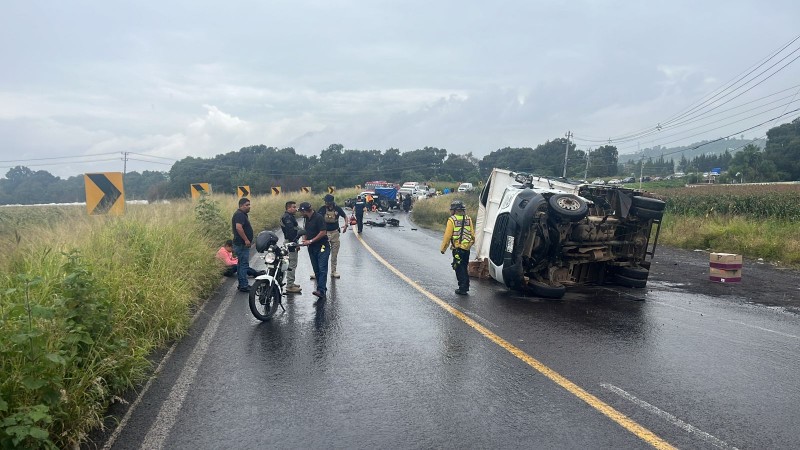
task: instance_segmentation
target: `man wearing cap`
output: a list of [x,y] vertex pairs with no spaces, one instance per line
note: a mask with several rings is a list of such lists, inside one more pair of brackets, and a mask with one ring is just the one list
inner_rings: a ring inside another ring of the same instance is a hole
[[[280,224],[286,242],[296,242],[299,236],[299,225],[295,215],[297,209],[297,205],[295,201],[287,201],[285,204],[285,212],[281,219]],[[288,270],[286,274],[287,285],[286,290],[287,293],[301,293],[301,287],[295,283],[299,248],[291,246],[288,250]]]
[[331,255],[330,257],[331,275],[332,278],[339,278],[340,276],[337,271],[337,262],[340,243],[339,219],[342,218],[345,220],[345,224],[340,233],[346,232],[348,222],[346,214],[343,209],[334,203],[334,195],[328,194],[324,197],[325,205],[318,210],[323,215],[329,243]]
[[326,300],[327,284],[328,260],[330,252],[328,239],[326,230],[325,221],[322,215],[314,211],[308,202],[304,202],[299,205],[299,210],[305,219],[304,227],[305,231],[305,236],[301,243],[302,246],[307,246],[309,255],[316,280],[317,289],[312,293],[321,300]]
[[473,225],[470,217],[465,214],[465,207],[462,201],[453,201],[450,206],[450,212],[451,216],[448,219],[444,236],[440,251],[443,255],[448,245],[451,247],[453,256],[452,266],[455,272],[459,287],[454,292],[459,295],[467,295],[470,282],[468,272],[468,262],[470,253],[470,249],[474,242]]

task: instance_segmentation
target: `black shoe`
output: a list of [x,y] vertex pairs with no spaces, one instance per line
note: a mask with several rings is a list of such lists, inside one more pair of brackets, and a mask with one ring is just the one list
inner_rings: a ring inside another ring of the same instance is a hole
[[257,276],[267,275],[265,274],[267,274],[266,270],[261,270],[257,272]]
[[455,291],[456,294],[461,295],[468,295],[468,291],[467,290],[457,289]]
[[246,286],[248,287],[239,287],[238,290],[239,292],[248,293],[250,292],[250,286]]

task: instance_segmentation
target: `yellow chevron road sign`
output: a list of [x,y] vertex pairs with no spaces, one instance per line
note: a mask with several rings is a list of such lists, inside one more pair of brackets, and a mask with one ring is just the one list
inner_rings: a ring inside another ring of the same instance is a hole
[[99,215],[103,214],[120,215],[124,214],[125,206],[123,179],[123,174],[119,172],[108,172],[106,173],[88,173],[84,175],[87,211],[89,215]]
[[211,194],[211,187],[209,183],[192,183],[190,186],[192,198],[196,200],[202,196]]

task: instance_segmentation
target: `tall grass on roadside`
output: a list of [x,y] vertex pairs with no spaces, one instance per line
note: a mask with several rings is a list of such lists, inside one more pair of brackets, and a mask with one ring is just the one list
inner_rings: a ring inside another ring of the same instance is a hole
[[478,193],[459,193],[439,196],[415,201],[412,212],[412,220],[417,224],[423,227],[444,232],[447,220],[450,215],[449,209],[451,202],[458,200],[462,201],[467,209],[467,214],[475,221],[478,207]]
[[761,258],[789,266],[800,266],[800,222],[772,219],[754,220],[748,217],[715,215],[707,217],[699,217],[667,213],[664,217],[658,243],[689,249],[704,249],[717,252],[725,252],[741,254],[751,258]]
[[[124,217],[76,217],[52,224],[27,221],[24,230],[7,230],[2,238],[9,245],[0,278],[0,448],[29,448],[72,447],[82,442],[90,428],[101,426],[106,407],[114,396],[141,381],[149,364],[146,358],[155,348],[184,334],[189,322],[189,309],[200,299],[208,295],[219,282],[219,266],[214,257],[218,239],[212,239],[194,216],[191,202],[177,202],[167,205],[131,205]],[[7,239],[8,233],[15,233],[21,238]]]

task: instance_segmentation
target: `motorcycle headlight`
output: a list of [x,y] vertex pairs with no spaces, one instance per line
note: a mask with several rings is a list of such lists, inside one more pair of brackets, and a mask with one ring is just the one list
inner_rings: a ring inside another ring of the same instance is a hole
[[272,250],[268,250],[270,251],[266,252],[265,257],[264,259],[267,264],[271,264],[275,262],[277,258],[277,257],[276,253]]

